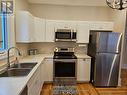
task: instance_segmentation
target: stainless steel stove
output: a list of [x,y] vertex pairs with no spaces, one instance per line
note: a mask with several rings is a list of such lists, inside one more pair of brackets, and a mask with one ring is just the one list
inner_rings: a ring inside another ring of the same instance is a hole
[[53,70],[54,76],[53,76],[55,81],[59,79],[61,80],[61,79],[65,80],[66,79],[75,79],[76,81],[77,75],[77,58],[74,54],[74,48],[56,48],[54,52],[54,56],[53,58],[54,62],[54,66]]

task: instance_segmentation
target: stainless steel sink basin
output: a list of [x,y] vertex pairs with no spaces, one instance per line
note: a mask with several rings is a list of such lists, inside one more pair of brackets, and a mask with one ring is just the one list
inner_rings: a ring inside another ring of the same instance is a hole
[[25,76],[29,74],[32,69],[37,63],[38,62],[31,62],[27,63],[22,63],[16,64],[12,66],[11,67],[11,68],[4,71],[4,72],[0,74],[0,77],[12,77]]
[[31,70],[30,68],[19,68],[21,69],[17,68],[12,68],[7,70],[1,74],[0,73],[0,77],[11,77],[24,76],[28,75]]
[[33,63],[22,63],[16,64],[13,66],[11,67],[14,68],[32,68],[38,63],[35,62]]

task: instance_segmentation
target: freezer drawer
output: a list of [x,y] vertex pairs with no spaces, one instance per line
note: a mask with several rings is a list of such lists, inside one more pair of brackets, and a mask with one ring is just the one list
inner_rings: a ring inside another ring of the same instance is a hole
[[92,83],[96,86],[117,86],[118,84],[118,78],[119,70],[120,56],[119,54],[115,54],[103,53],[99,53],[97,54],[96,55],[95,63],[94,72],[94,83]]

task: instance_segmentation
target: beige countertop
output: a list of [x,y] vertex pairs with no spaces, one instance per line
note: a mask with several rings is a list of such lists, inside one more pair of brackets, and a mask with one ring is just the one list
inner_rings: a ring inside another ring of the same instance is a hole
[[76,58],[86,58],[90,59],[91,57],[85,54],[74,54],[78,57]]
[[[0,95],[19,95],[24,88],[27,84],[30,79],[34,73],[40,65],[42,63],[43,63],[44,58],[53,58],[53,54],[37,54],[39,55],[28,56],[23,58],[18,61],[21,62],[38,62],[38,63],[31,71],[27,76],[19,77],[0,77]],[[79,58],[90,58],[89,56],[82,54],[77,54],[75,55]]]

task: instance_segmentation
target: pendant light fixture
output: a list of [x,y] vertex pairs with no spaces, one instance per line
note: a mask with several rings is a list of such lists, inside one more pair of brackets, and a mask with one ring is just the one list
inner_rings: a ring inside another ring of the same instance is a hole
[[114,9],[121,10],[127,8],[127,0],[106,0],[107,5],[111,8]]

